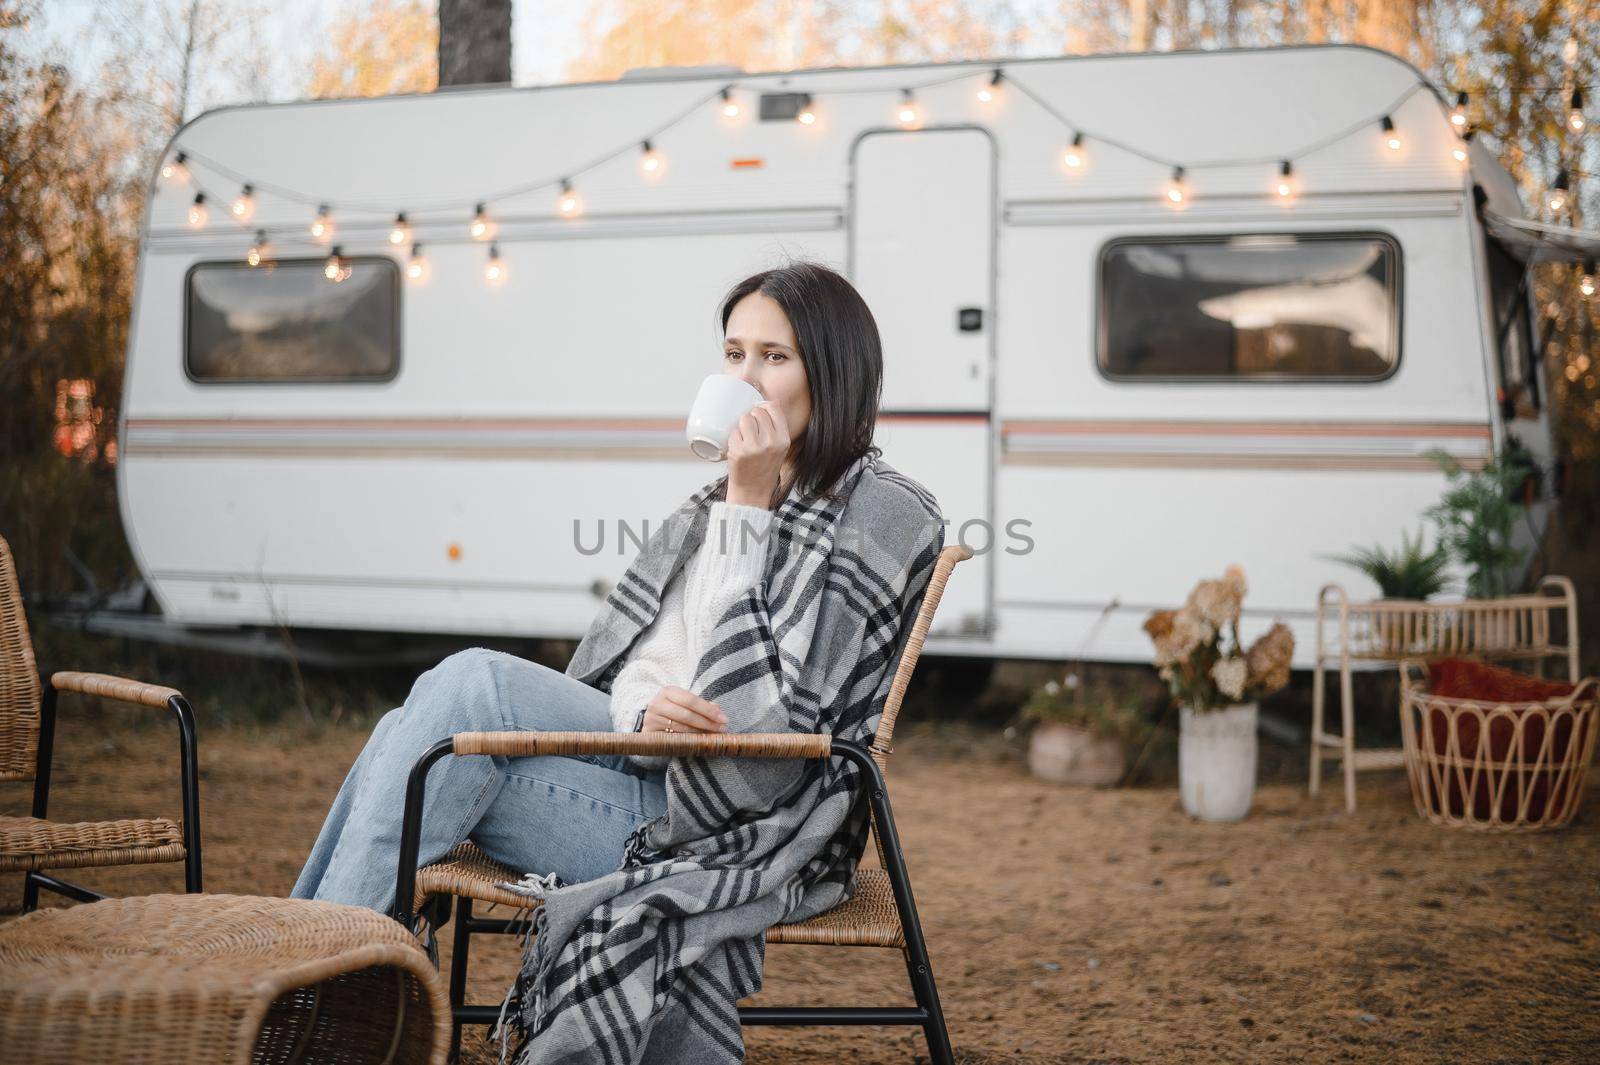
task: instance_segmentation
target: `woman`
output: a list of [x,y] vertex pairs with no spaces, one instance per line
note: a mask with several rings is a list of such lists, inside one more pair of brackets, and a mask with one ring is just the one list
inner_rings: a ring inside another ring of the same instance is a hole
[[[881,389],[882,359],[877,328],[867,307],[847,280],[824,266],[801,262],[751,276],[733,287],[720,306],[724,370],[754,385],[764,401],[741,419],[729,438],[727,477],[716,484],[704,538],[689,560],[666,584],[654,619],[637,638],[604,688],[505,653],[477,648],[454,654],[418,678],[404,705],[383,716],[338,793],[292,895],[391,908],[405,785],[412,764],[433,743],[456,732],[529,730],[717,733],[730,728],[725,708],[688,690],[708,637],[726,611],[767,576],[773,508],[793,499],[832,498],[827,491],[882,453],[871,444]],[[570,885],[616,871],[633,830],[667,811],[666,758],[606,756],[447,758],[432,771],[426,796],[419,863],[429,864],[469,837],[490,856],[515,869],[552,873]],[[924,489],[893,473],[922,504],[918,519],[938,513]],[[585,640],[599,643],[600,617]],[[737,721],[734,728],[754,732],[751,721]]]

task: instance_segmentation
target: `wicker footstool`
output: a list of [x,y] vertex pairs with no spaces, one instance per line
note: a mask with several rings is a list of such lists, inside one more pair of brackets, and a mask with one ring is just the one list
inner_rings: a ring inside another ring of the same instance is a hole
[[443,1063],[450,1043],[451,1013],[443,982],[426,955],[396,921],[367,908],[306,900],[224,895],[154,895],[115,899],[32,913],[0,925],[0,1058],[9,1063],[79,1062],[270,1063],[304,1062]]

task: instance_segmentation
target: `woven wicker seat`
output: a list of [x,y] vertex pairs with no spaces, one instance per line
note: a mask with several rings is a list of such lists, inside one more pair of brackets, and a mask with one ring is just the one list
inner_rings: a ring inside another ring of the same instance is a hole
[[538,901],[497,886],[501,883],[518,881],[522,874],[492,859],[470,841],[458,845],[445,858],[418,871],[414,896],[415,907],[419,909],[425,900],[432,895],[452,895],[520,909],[530,909],[539,905]]
[[[696,735],[537,732],[458,734],[423,755],[414,768],[403,830],[395,917],[409,928],[416,913],[425,914],[436,928],[451,919],[450,902],[454,900],[454,941],[449,995],[457,1026],[451,1047],[458,1045],[460,1023],[494,1023],[498,1007],[466,1004],[464,997],[471,936],[476,933],[506,933],[526,930],[528,913],[539,903],[497,885],[521,879],[521,873],[495,861],[468,841],[440,860],[415,870],[424,782],[429,767],[446,755],[616,754],[621,753],[763,757],[801,757],[830,754],[850,757],[872,777],[871,830],[881,868],[857,868],[857,890],[851,899],[807,921],[770,926],[766,943],[880,947],[902,950],[918,1007],[740,1007],[744,1024],[909,1024],[923,1027],[935,1065],[947,1065],[953,1058],[882,780],[899,710],[948,579],[956,564],[973,556],[965,546],[953,545],[942,549],[917,615],[909,629],[870,749],[821,736],[732,734]],[[518,915],[505,921],[474,916],[474,901],[510,906]],[[897,875],[904,890],[905,910],[898,902],[894,886]]]
[[35,912],[0,926],[0,1056],[13,1065],[37,1062],[320,1062],[440,1063],[445,1060],[451,1027],[448,1000],[441,978],[412,937],[387,917],[363,907],[307,900],[221,895],[152,895]]
[[180,826],[167,819],[135,819],[101,822],[59,823],[28,817],[0,817],[0,871],[36,870],[46,867],[69,868],[181,861],[185,854]]
[[[887,873],[880,869],[859,869],[856,895],[849,901],[807,921],[770,927],[766,937],[768,943],[854,945],[904,948],[905,942]],[[484,854],[476,845],[468,841],[458,846],[446,858],[419,870],[414,895],[415,906],[419,909],[429,896],[446,894],[529,911],[541,903],[497,885],[518,880],[522,874]]]
[[[0,537],[0,781],[34,781],[31,817],[0,817],[0,872],[23,871],[23,912],[35,910],[41,887],[80,901],[101,900],[102,894],[47,874],[43,870],[174,862],[184,862],[186,891],[200,892],[201,878],[197,749],[192,707],[177,689],[101,674],[69,671],[52,673],[47,684],[41,683],[9,544]],[[67,823],[47,820],[58,693],[71,692],[172,712],[179,725],[179,770],[183,808],[182,825],[163,818]]]

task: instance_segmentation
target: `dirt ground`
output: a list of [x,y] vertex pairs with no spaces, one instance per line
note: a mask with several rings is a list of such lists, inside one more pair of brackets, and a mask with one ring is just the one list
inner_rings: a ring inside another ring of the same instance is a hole
[[[1170,785],[1110,791],[1078,791],[1031,779],[1013,746],[973,726],[950,724],[907,730],[890,765],[891,794],[959,1062],[1384,1061],[1600,1061],[1600,788],[1592,783],[1577,823],[1560,833],[1494,837],[1436,828],[1416,816],[1402,774],[1364,774],[1359,813],[1346,817],[1332,788],[1314,801],[1288,779],[1262,786],[1249,819],[1230,826],[1190,822]],[[366,737],[362,729],[277,727],[202,733],[205,886],[215,892],[283,894],[289,890],[338,784]],[[58,740],[56,820],[178,813],[173,737],[166,729],[124,729],[116,712],[86,721],[69,715]],[[911,1004],[903,964],[895,950],[777,946],[769,949],[760,1004]],[[919,1031],[867,1028],[746,1029],[750,1063],[911,1062],[927,1054]],[[472,998],[498,1002],[518,960],[512,940],[483,936],[475,947]],[[177,890],[177,866],[82,874],[82,881],[119,894]],[[0,784],[0,811],[26,812],[27,786]],[[475,1034],[468,1036],[469,1060],[498,1060]],[[0,909],[14,915],[21,889],[0,895]]]

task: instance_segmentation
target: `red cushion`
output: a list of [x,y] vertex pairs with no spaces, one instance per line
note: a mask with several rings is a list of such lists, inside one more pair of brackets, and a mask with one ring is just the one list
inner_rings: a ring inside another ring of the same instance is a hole
[[[1468,658],[1448,658],[1429,663],[1430,694],[1475,701],[1488,719],[1489,734],[1486,753],[1491,763],[1504,764],[1511,755],[1517,725],[1526,709],[1512,705],[1510,716],[1491,713],[1497,704],[1538,702],[1571,694],[1577,685],[1569,682],[1548,681]],[[1573,719],[1565,714],[1556,720],[1550,748],[1540,769],[1525,772],[1530,793],[1527,816],[1536,822],[1546,815],[1555,768],[1562,764],[1572,741]],[[1480,751],[1480,716],[1466,711],[1447,715],[1442,706],[1429,707],[1426,718],[1435,754],[1448,754],[1448,716],[1455,717],[1460,755],[1471,761]],[[1433,808],[1447,807],[1450,814],[1459,817],[1465,813],[1467,801],[1457,769],[1447,769],[1447,795],[1431,795]],[[1522,731],[1522,760],[1528,767],[1537,761],[1545,739],[1545,724],[1542,717],[1528,719]],[[1472,779],[1471,770],[1464,770],[1472,793],[1473,816],[1482,822],[1489,819],[1494,800],[1485,778]],[[1524,781],[1514,778],[1505,781],[1498,803],[1501,820],[1514,820]],[[1555,796],[1549,817],[1559,817],[1565,807],[1565,786]],[[1575,739],[1582,744],[1586,728]]]
[[1432,694],[1452,698],[1461,698],[1490,703],[1536,702],[1571,694],[1577,685],[1569,682],[1548,681],[1474,659],[1457,657],[1438,660],[1428,665]]

